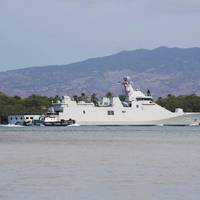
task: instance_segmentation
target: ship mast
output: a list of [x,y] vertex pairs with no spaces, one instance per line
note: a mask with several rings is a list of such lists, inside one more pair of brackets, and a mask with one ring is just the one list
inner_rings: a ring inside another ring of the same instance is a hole
[[129,76],[125,77],[124,77],[122,82],[120,83],[123,85],[126,96],[126,100],[129,102],[135,101],[136,100],[136,96],[135,92],[136,92],[133,88],[131,84],[131,81]]

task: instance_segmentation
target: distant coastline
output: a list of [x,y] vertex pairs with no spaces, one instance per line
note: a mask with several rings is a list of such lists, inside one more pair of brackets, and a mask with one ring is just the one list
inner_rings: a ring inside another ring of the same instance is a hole
[[[59,100],[59,96],[57,95],[53,97],[42,96],[38,95],[34,95],[34,94],[28,97],[24,98],[23,98],[19,96],[9,96],[1,92],[0,95],[0,123],[7,123],[7,119],[8,115],[25,114],[45,114],[52,103],[52,102]],[[170,94],[165,97],[160,97],[155,100],[158,104],[167,109],[174,112],[175,108],[182,108],[186,112],[200,112],[200,96],[199,96],[195,94],[187,95],[183,95],[175,96]],[[84,101],[93,102],[95,105],[98,100],[95,93],[91,94],[92,95],[87,95],[83,93],[79,95],[75,95],[71,98],[77,98],[77,101],[86,100]],[[124,96],[123,95],[119,95],[120,99],[123,101]],[[108,92],[107,97],[108,95],[112,96],[112,93]]]

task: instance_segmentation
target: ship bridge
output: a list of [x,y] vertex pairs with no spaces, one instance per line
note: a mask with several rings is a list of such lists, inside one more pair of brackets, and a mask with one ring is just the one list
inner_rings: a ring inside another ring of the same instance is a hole
[[135,101],[139,100],[137,101],[145,101],[149,100],[153,101],[153,99],[150,95],[150,91],[148,89],[148,95],[145,95],[144,93],[137,89],[134,89],[132,85],[131,86],[131,82],[130,77],[124,77],[122,82],[120,83],[123,85],[126,96],[126,100],[129,102]]

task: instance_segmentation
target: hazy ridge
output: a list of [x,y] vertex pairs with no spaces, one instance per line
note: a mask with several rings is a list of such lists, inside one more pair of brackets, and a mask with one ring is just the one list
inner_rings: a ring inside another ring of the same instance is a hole
[[185,49],[181,48],[174,48],[161,47],[151,50],[142,49],[130,51],[123,51],[113,55],[102,57],[89,59],[84,61],[62,66],[52,66],[34,67],[8,71],[0,73],[0,90],[9,95],[14,95],[27,96],[34,93],[48,96],[70,94],[68,95],[78,94],[82,92],[90,94],[94,92],[101,95],[109,91],[111,91],[116,94],[121,93],[121,86],[117,83],[124,75],[128,75],[133,79],[135,86],[145,91],[148,87],[154,96],[163,96],[169,94],[189,94],[193,93],[200,94],[200,48],[189,48]]

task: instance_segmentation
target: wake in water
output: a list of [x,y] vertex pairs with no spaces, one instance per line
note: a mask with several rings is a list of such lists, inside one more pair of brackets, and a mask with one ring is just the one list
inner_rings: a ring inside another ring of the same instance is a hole
[[25,127],[21,125],[9,124],[0,124],[0,127]]
[[70,124],[72,125],[68,125],[68,127],[79,127],[81,125],[77,124]]
[[[0,124],[0,127],[28,127],[26,126],[19,125],[11,124]],[[81,125],[77,124],[72,124],[70,125],[66,126],[68,127],[78,127]],[[42,124],[40,125],[36,125],[39,127],[44,127],[46,126]],[[33,126],[35,126],[34,124]]]

